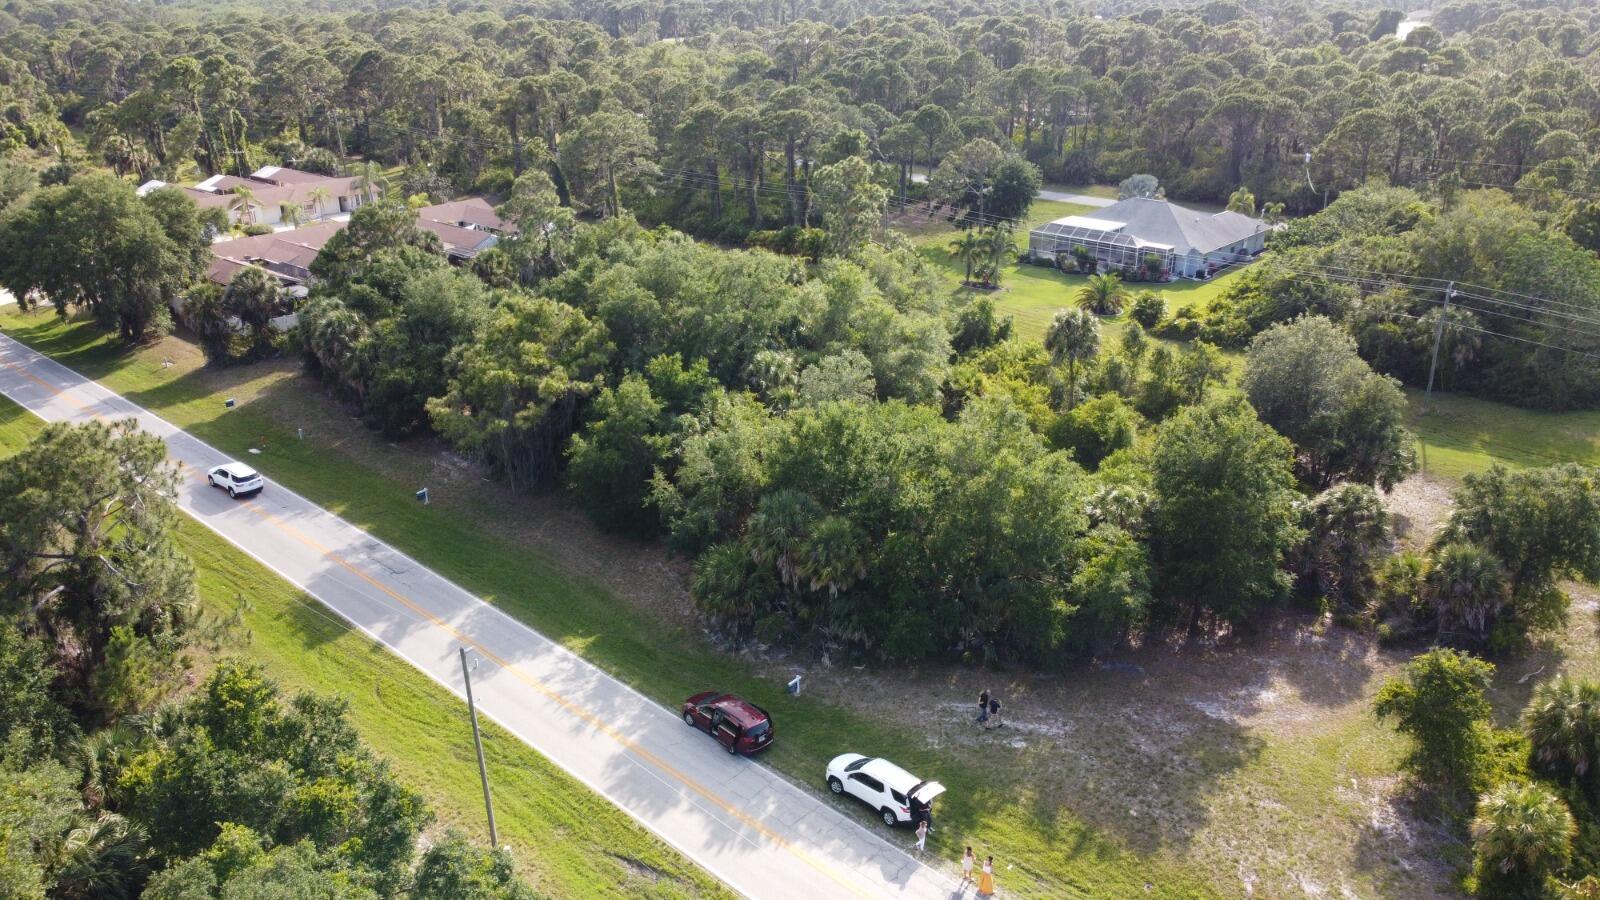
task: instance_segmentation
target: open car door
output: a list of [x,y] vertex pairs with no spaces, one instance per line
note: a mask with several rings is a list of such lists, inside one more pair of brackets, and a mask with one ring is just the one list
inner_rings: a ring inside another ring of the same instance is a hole
[[936,781],[924,781],[916,785],[908,794],[909,799],[930,808],[935,799],[944,793],[946,789],[943,785]]

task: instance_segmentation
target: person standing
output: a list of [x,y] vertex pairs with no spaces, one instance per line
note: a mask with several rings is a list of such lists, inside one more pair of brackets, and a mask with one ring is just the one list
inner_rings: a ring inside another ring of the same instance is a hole
[[993,873],[993,858],[989,855],[983,864],[979,873],[977,883],[977,892],[979,896],[988,897],[994,896],[995,888]]
[[985,689],[979,694],[978,705],[978,711],[977,722],[981,725],[987,722],[990,699],[991,695],[989,689]]
[[962,877],[959,884],[964,887],[968,883],[972,881],[975,862],[975,855],[970,845],[968,845],[962,858],[961,863]]
[[925,852],[925,846],[929,828],[929,824],[927,819],[923,819],[919,824],[916,830],[916,838],[915,847],[919,855]]
[[1002,727],[1001,717],[1000,719],[1001,703],[997,696],[992,696],[989,702],[989,727]]

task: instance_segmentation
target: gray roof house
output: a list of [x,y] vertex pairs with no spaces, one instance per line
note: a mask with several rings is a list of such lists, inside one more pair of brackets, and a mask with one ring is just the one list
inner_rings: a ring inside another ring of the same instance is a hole
[[1269,228],[1261,220],[1230,211],[1208,213],[1192,210],[1164,200],[1131,197],[1087,214],[1064,217],[1031,230],[1028,254],[1037,261],[1052,262],[1060,252],[1072,253],[1078,246],[1094,256],[1101,271],[1142,267],[1152,258],[1159,258],[1168,277],[1205,278],[1225,267],[1243,262],[1262,251]]

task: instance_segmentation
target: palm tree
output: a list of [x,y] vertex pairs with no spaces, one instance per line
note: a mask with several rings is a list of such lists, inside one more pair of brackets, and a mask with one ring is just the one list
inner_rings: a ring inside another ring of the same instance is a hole
[[1571,814],[1562,800],[1548,789],[1538,784],[1509,782],[1479,797],[1477,812],[1471,825],[1473,845],[1482,874],[1494,882],[1504,879],[1531,885],[1542,881],[1545,874],[1564,865],[1570,857],[1572,839],[1577,829]]
[[961,259],[964,265],[964,283],[971,283],[975,261],[979,253],[982,241],[978,234],[970,229],[962,233],[960,237],[949,244],[951,256]]
[[1532,745],[1535,760],[1567,777],[1572,777],[1585,781],[1592,795],[1600,801],[1600,683],[1587,680],[1575,681],[1564,675],[1539,685],[1534,691],[1522,719],[1523,730]]
[[1004,264],[1009,256],[1015,252],[1014,227],[1008,222],[1002,222],[992,226],[982,240],[982,246],[987,252],[989,267],[992,272],[992,283],[998,287],[1000,283]]
[[1076,401],[1076,367],[1079,360],[1092,358],[1099,350],[1099,323],[1089,312],[1081,310],[1063,310],[1055,316],[1045,337],[1045,348],[1050,351],[1053,363],[1059,366],[1063,360],[1068,364],[1068,407],[1072,409]]
[[1103,315],[1115,315],[1121,312],[1128,299],[1128,293],[1119,275],[1112,273],[1089,276],[1087,283],[1081,288],[1077,296],[1079,308]]
[[368,203],[372,202],[378,193],[385,189],[385,180],[380,166],[374,162],[368,161],[360,164],[357,168],[353,186],[364,199]]
[[746,523],[746,535],[753,558],[758,564],[775,566],[780,582],[787,587],[798,587],[805,543],[821,510],[809,496],[795,490],[781,490],[762,498],[755,512]]
[[323,214],[323,204],[332,198],[331,192],[325,187],[319,185],[307,190],[306,199],[311,205],[311,218],[320,218]]
[[831,599],[848,589],[865,576],[868,565],[862,549],[870,544],[865,535],[848,519],[841,516],[826,516],[812,529],[805,546],[798,573],[812,591],[826,591]]
[[280,203],[280,221],[284,224],[293,227],[298,227],[304,221],[304,211],[302,206],[295,202]]
[[1468,642],[1479,643],[1487,640],[1491,629],[1508,602],[1508,584],[1502,564],[1491,552],[1473,543],[1452,542],[1438,548],[1424,580],[1424,593],[1437,618],[1439,635],[1447,640],[1465,638]]
[[250,224],[253,220],[253,212],[255,201],[253,190],[243,185],[237,185],[231,191],[235,198],[230,202],[230,210],[235,213],[238,224],[243,225]]
[[52,896],[62,898],[120,898],[133,896],[148,870],[145,852],[147,840],[142,828],[115,813],[103,813],[91,820],[85,820],[68,832],[54,849],[53,866],[58,873]]

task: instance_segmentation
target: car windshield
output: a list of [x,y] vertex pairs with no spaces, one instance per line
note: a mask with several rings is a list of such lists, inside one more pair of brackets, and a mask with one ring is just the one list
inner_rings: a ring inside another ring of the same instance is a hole
[[845,771],[850,772],[855,772],[872,760],[869,758],[864,758],[851,763],[846,767]]
[[254,470],[243,466],[234,466],[229,469],[232,476],[237,480],[246,480],[254,477],[258,474]]
[[769,723],[765,722],[761,722],[748,729],[748,734],[752,737],[758,738],[767,733],[769,729]]

